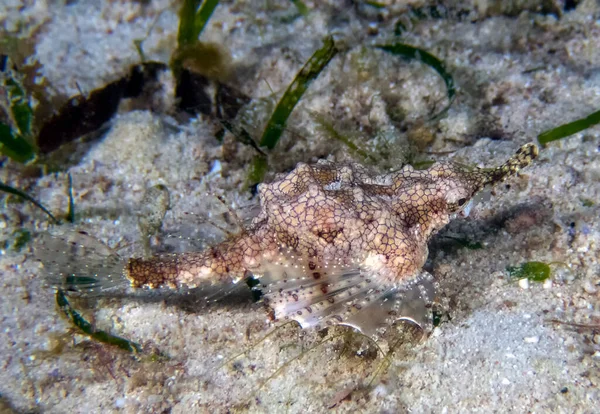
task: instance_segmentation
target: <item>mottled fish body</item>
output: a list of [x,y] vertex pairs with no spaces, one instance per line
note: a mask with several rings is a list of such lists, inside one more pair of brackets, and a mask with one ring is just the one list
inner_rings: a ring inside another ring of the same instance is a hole
[[227,285],[250,277],[258,279],[265,303],[279,320],[290,319],[298,321],[303,328],[340,324],[350,326],[375,338],[397,320],[408,320],[426,329],[430,324],[430,306],[435,297],[435,280],[422,269],[428,255],[427,242],[458,213],[469,213],[471,199],[485,187],[497,184],[531,163],[538,153],[536,145],[528,144],[519,149],[515,155],[499,167],[490,169],[471,169],[449,162],[438,163],[426,170],[418,171],[409,166],[391,174],[375,175],[359,164],[340,164],[324,161],[311,165],[303,164],[269,184],[259,185],[260,212],[241,233],[203,251],[140,258],[124,259],[84,233],[38,237],[36,254],[44,264],[53,285],[74,290],[102,290],[129,283],[134,288],[170,288],[195,287],[207,284]]

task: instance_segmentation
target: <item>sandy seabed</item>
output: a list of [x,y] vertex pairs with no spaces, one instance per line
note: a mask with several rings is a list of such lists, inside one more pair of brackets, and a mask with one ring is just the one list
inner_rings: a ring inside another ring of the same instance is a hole
[[[0,366],[4,375],[0,387],[0,412],[172,412],[417,412],[421,413],[508,412],[597,413],[600,402],[600,131],[597,126],[542,148],[538,161],[480,203],[470,217],[455,220],[432,241],[427,267],[439,282],[444,318],[427,339],[405,343],[391,355],[387,369],[377,372],[384,360],[373,344],[346,328],[304,332],[291,323],[277,328],[243,288],[207,306],[198,292],[73,299],[73,306],[98,327],[160,351],[165,357],[136,356],[91,340],[75,330],[56,307],[54,291],[44,286],[42,265],[33,260],[30,245],[17,252],[7,247],[0,257]],[[424,145],[430,159],[450,159],[476,166],[496,166],[541,132],[600,110],[600,4],[585,0],[566,12],[560,0],[548,11],[534,2],[447,2],[447,15],[418,17],[414,11],[428,2],[397,2],[384,9],[342,2],[306,2],[310,14],[301,17],[290,2],[225,2],[219,5],[200,39],[222,46],[229,57],[231,83],[255,100],[255,112],[273,105],[327,33],[346,46],[312,85],[295,110],[280,144],[270,155],[271,168],[280,172],[319,158],[346,159],[353,156],[316,121],[320,115],[345,134],[376,149],[384,141],[392,151],[387,163],[403,162],[405,145]],[[28,191],[55,213],[67,211],[66,172],[72,175],[78,227],[111,246],[131,244],[138,239],[137,217],[146,188],[160,183],[169,189],[172,207],[165,216],[164,231],[195,226],[187,211],[219,221],[226,209],[206,192],[221,193],[237,210],[252,201],[244,183],[252,150],[227,138],[222,144],[208,115],[184,120],[171,114],[172,76],[163,75],[164,96],[157,96],[151,110],[132,110],[124,105],[101,138],[85,145],[85,151],[66,171],[31,179],[13,161],[4,160],[0,181]],[[178,3],[122,1],[31,2],[13,0],[0,4],[0,18],[8,34],[33,38],[32,57],[52,96],[66,96],[98,88],[124,75],[140,59],[133,42],[143,37],[146,58],[167,63],[176,41]],[[442,119],[430,120],[447,102],[445,84],[433,70],[422,63],[403,61],[368,46],[400,41],[420,47],[443,59],[458,88],[456,100]],[[16,229],[27,228],[33,235],[48,228],[47,218],[31,205],[5,201],[0,217],[1,238],[9,243]],[[542,283],[511,280],[506,268],[530,261],[551,263],[551,278]],[[480,242],[482,249],[471,249],[447,242],[458,239]],[[400,18],[406,31],[394,38],[394,27]],[[385,352],[392,344],[384,341],[380,345]],[[135,245],[121,254],[134,254]]]

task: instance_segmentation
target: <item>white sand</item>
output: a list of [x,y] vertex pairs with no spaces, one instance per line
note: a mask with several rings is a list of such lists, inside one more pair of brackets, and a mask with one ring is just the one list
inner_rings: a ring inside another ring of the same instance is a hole
[[[0,368],[4,374],[0,389],[0,411],[31,412],[323,412],[335,404],[340,412],[595,412],[600,404],[600,206],[599,126],[544,148],[537,162],[477,206],[471,217],[453,222],[434,240],[428,266],[440,283],[440,293],[449,316],[423,343],[406,345],[393,354],[390,367],[365,388],[382,361],[371,344],[341,327],[326,332],[302,331],[291,324],[279,329],[264,342],[258,341],[273,329],[263,309],[242,293],[206,308],[201,298],[170,294],[165,297],[74,300],[72,304],[99,327],[169,355],[165,362],[134,356],[80,336],[55,306],[54,293],[42,284],[42,271],[27,246],[21,253],[6,248],[0,257]],[[600,7],[588,0],[561,18],[524,12],[515,17],[500,17],[486,1],[463,6],[470,14],[465,18],[415,20],[401,40],[427,49],[445,61],[459,88],[458,96],[446,117],[410,137],[417,140],[433,134],[430,151],[473,165],[498,165],[520,145],[533,140],[540,132],[600,110]],[[444,84],[431,68],[357,46],[393,42],[394,18],[379,26],[379,36],[367,37],[368,13],[358,17],[352,8],[320,6],[306,18],[282,22],[294,12],[290,2],[280,1],[278,10],[264,10],[264,2],[238,2],[219,6],[202,38],[225,45],[234,67],[245,67],[234,83],[268,105],[272,90],[282,92],[328,31],[355,47],[337,56],[311,87],[291,117],[289,129],[270,159],[277,172],[322,156],[348,157],[348,152],[314,124],[314,113],[321,114],[358,143],[376,136],[369,149],[393,136],[389,164],[397,166],[406,156],[407,134],[394,127],[394,115],[404,119],[416,131],[415,121],[427,119],[446,104]],[[109,130],[70,171],[73,177],[78,226],[111,246],[137,240],[136,214],[145,189],[158,183],[169,187],[173,207],[164,221],[167,231],[195,225],[188,211],[221,220],[225,207],[204,194],[210,190],[223,194],[237,208],[251,197],[244,187],[249,149],[233,144],[235,157],[226,156],[209,121],[202,117],[175,128],[160,114],[140,111],[118,114]],[[45,21],[36,39],[35,57],[55,94],[90,91],[122,76],[139,59],[132,44],[157,21],[144,47],[148,58],[167,60],[176,41],[177,9],[164,0],[143,8],[139,2],[87,1],[66,6],[37,4],[16,12],[22,4],[16,0],[0,5],[0,18],[8,29],[28,31]],[[24,177],[10,161],[0,172],[0,181],[27,190],[58,215],[67,210],[66,174],[49,174],[37,180]],[[0,216],[1,239],[12,240],[14,229],[42,230],[48,226],[45,216],[29,204],[7,203]],[[511,281],[505,268],[528,261],[553,263],[551,280],[543,284]],[[482,243],[482,250],[443,247],[444,234]],[[577,328],[556,324],[552,320],[597,326]],[[254,345],[251,351],[222,367],[223,362]],[[289,360],[279,374],[263,383]],[[214,232],[203,226],[204,238]],[[313,351],[301,353],[329,338]]]

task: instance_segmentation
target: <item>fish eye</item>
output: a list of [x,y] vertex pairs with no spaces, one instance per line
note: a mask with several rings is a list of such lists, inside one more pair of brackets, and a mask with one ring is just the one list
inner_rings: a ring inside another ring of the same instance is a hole
[[466,198],[462,198],[458,200],[457,204],[462,207],[467,201],[467,199]]

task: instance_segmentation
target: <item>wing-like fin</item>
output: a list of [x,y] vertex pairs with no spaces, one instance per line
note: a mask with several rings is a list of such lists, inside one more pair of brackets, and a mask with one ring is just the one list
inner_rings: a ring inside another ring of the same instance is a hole
[[289,319],[297,321],[303,328],[342,324],[352,327],[369,336],[377,337],[396,321],[405,320],[415,324],[425,330],[431,327],[431,314],[430,305],[435,295],[435,283],[431,275],[425,272],[408,282],[390,286],[382,285],[378,275],[354,265],[339,264],[326,266],[316,266],[310,259],[293,256],[292,252],[282,253],[280,258],[261,267],[266,270],[260,278],[260,283],[266,304],[273,309],[275,318],[281,320]]
[[34,243],[34,256],[43,263],[47,281],[51,286],[71,292],[84,293],[97,293],[111,288],[128,286],[129,282],[123,275],[125,260],[104,244],[83,232],[69,231],[62,234],[43,233],[37,236]]
[[367,278],[356,269],[341,269],[337,272],[330,272],[324,280],[315,281],[299,279],[305,283],[298,284],[298,280],[281,281],[269,285],[265,295],[265,299],[275,312],[275,317],[279,319],[293,319],[299,322],[303,328],[314,326],[324,326],[328,324],[337,324],[341,322],[348,306],[364,297],[367,293],[375,289],[373,281]]
[[383,290],[381,293],[372,295],[358,304],[359,311],[355,312],[344,320],[341,324],[353,327],[366,335],[374,337],[381,335],[394,321],[404,320],[413,323],[425,331],[429,331],[432,327],[432,313],[430,308],[435,296],[436,286],[433,278],[428,272],[422,272],[420,276],[408,283],[402,284],[392,288]]

